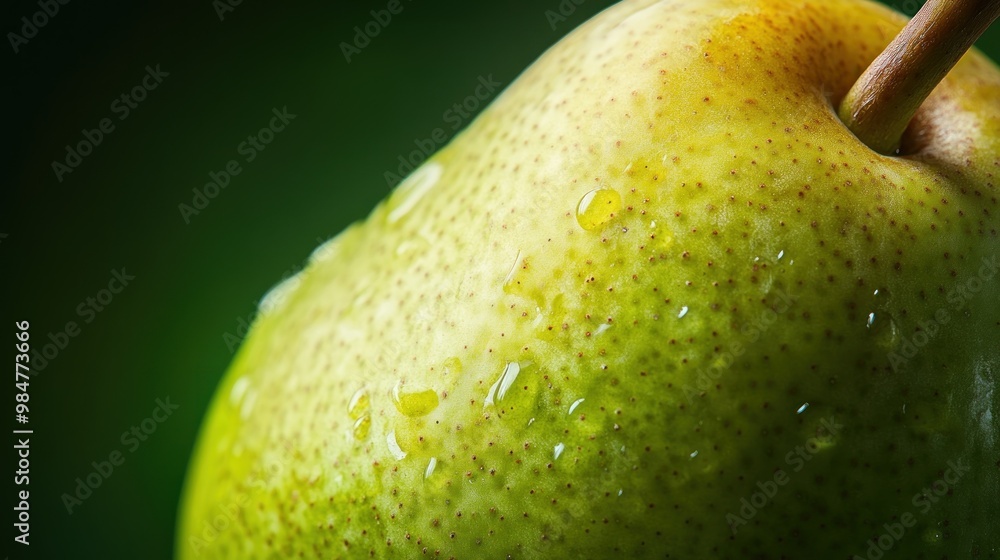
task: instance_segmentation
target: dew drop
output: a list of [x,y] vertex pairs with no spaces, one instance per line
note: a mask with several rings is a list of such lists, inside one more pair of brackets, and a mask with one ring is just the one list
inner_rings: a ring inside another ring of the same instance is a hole
[[357,420],[367,413],[370,406],[370,401],[368,393],[366,389],[360,389],[355,392],[350,401],[348,407],[348,414],[352,420]]
[[776,260],[779,261],[783,258],[784,254],[784,250],[781,250],[777,255]]
[[484,402],[484,407],[496,404],[498,402],[502,401],[507,392],[516,379],[521,369],[519,362],[508,362],[500,376],[497,380],[491,387]]
[[872,312],[868,315],[866,324],[869,334],[874,337],[877,344],[887,351],[895,348],[898,343],[900,338],[897,326],[891,315],[887,312],[880,311],[878,312]]
[[397,222],[407,214],[439,180],[442,174],[443,168],[440,164],[433,162],[426,162],[402,182],[395,190],[388,203],[389,211],[387,219],[390,224]]
[[605,323],[603,323],[597,327],[594,332],[594,336],[599,335],[611,328],[612,325]]
[[400,380],[393,388],[391,392],[391,398],[393,403],[399,412],[408,417],[416,417],[425,416],[437,408],[439,401],[437,393],[432,389],[419,386],[409,385]]
[[352,430],[352,434],[356,441],[361,441],[367,439],[369,433],[371,422],[370,417],[366,414],[357,419],[354,423]]
[[390,454],[397,460],[401,460],[407,456],[406,452],[402,450],[397,442],[394,429],[388,433],[386,439],[387,444]]
[[425,471],[425,479],[429,478],[433,473],[436,467],[437,461],[436,457],[431,457]]
[[233,385],[230,392],[230,403],[234,406],[238,406],[241,402],[249,386],[249,379],[245,377],[240,377]]
[[266,315],[284,306],[301,283],[301,274],[295,274],[281,281],[267,292],[259,302],[258,308],[260,315]]
[[444,361],[443,365],[446,375],[456,375],[462,372],[462,365],[460,359],[457,357],[450,357]]
[[699,454],[699,451],[697,450],[693,451],[695,452],[690,453],[689,457],[693,459],[694,458]]
[[394,254],[398,257],[402,257],[420,247],[422,243],[409,239],[408,239],[401,242],[397,247]]
[[521,252],[519,249],[512,266],[505,278],[503,284],[503,290],[507,293],[512,293],[520,283],[515,281],[515,276],[522,265],[521,258]]
[[245,420],[249,418],[253,412],[254,406],[256,402],[257,393],[251,389],[248,389],[244,395],[242,405],[240,408],[240,417]]
[[885,287],[881,287],[874,290],[873,295],[877,302],[886,303],[890,298],[891,294],[889,290]]
[[558,459],[559,457],[563,452],[565,448],[565,447],[564,443],[560,442],[554,446],[554,459]]
[[688,312],[689,308],[687,306],[683,306],[685,307],[682,307],[678,315],[678,318],[683,318]]
[[797,409],[797,414],[801,414],[807,410],[809,406],[810,406],[808,402],[807,402],[803,404]]
[[343,233],[341,233],[334,237],[323,242],[313,250],[308,259],[309,263],[316,263],[325,261],[330,259],[337,253]]
[[599,188],[589,192],[582,197],[577,207],[576,218],[582,228],[589,231],[595,230],[613,220],[621,207],[621,197],[617,191],[607,188]]
[[572,414],[579,405],[584,402],[585,398],[580,398],[572,403],[570,407],[569,406],[568,414]]

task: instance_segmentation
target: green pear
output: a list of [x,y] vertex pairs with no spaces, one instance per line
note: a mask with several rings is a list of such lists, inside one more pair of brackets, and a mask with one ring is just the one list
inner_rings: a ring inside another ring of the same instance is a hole
[[835,104],[907,21],[884,7],[862,0],[626,0],[586,23],[542,56],[459,136],[419,168],[367,218],[316,250],[304,272],[273,290],[222,384],[203,428],[187,482],[177,542],[180,558],[869,558],[996,558],[1000,553],[1000,306],[998,177],[1000,173],[1000,70],[976,51],[968,53],[925,102],[896,157],[879,155],[853,136],[836,115]]

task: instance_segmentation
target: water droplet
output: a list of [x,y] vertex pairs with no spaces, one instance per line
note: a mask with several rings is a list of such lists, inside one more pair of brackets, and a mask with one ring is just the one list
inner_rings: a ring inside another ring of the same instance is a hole
[[462,372],[462,365],[460,359],[457,357],[450,357],[444,361],[443,365],[446,375],[456,375]]
[[316,263],[325,261],[333,257],[336,253],[343,235],[343,232],[334,237],[323,242],[313,250],[308,259],[309,263]]
[[803,404],[797,409],[797,414],[801,414],[806,411],[806,410],[809,406],[809,402],[807,402]]
[[682,307],[678,315],[678,318],[683,318],[688,312],[689,308],[687,306],[683,306],[685,307]]
[[603,323],[602,324],[598,326],[595,330],[594,335],[599,335],[611,328],[612,324]]
[[585,399],[584,398],[580,398],[572,403],[570,407],[569,406],[568,414],[572,414],[577,407],[582,403],[583,403]]
[[258,308],[261,315],[266,315],[284,306],[301,283],[301,274],[295,274],[281,281],[267,292],[259,302]]
[[622,496],[623,492],[623,489],[619,489],[617,494],[619,497]]
[[387,219],[390,224],[398,221],[408,213],[438,181],[442,175],[443,167],[435,162],[426,162],[402,182],[395,190],[388,203],[389,213]]
[[578,222],[583,229],[590,231],[595,230],[614,219],[621,206],[621,197],[617,191],[607,188],[599,188],[589,192],[582,197],[578,205],[576,216]]
[[357,420],[367,413],[370,405],[370,401],[368,393],[366,389],[358,389],[352,397],[348,406],[348,414],[352,420]]
[[233,385],[230,392],[230,403],[234,406],[238,406],[241,402],[249,386],[249,379],[246,377],[240,377]]
[[559,457],[562,453],[564,451],[565,447],[564,443],[560,442],[554,446],[554,459],[558,459]]
[[517,271],[522,267],[521,254],[522,254],[519,249],[512,266],[505,278],[503,284],[503,290],[508,293],[511,293],[519,283],[514,281]]
[[437,461],[436,457],[431,457],[425,471],[425,479],[429,478],[433,473],[436,467]]
[[[532,323],[532,328],[537,329],[543,327],[545,317],[541,310],[541,308],[536,306],[536,314],[535,318]],[[550,338],[543,333],[543,336],[540,338],[546,338],[546,339]]]
[[484,402],[484,408],[502,400],[511,386],[515,381],[521,369],[520,364],[516,362],[508,362],[497,381],[492,385]]
[[930,528],[923,533],[923,539],[926,543],[931,544],[935,544],[939,543],[942,539],[943,535],[941,531],[935,528]]
[[353,437],[357,440],[360,441],[367,439],[370,430],[371,420],[368,415],[363,415],[355,421],[352,430]]
[[690,454],[690,458],[694,458],[700,453],[698,452],[700,451],[696,450]]
[[866,323],[868,332],[875,338],[876,343],[886,350],[890,350],[894,349],[899,341],[899,336],[898,329],[889,312],[879,312],[872,312],[868,315]]
[[878,302],[885,303],[891,298],[891,292],[887,288],[883,286],[874,290],[873,295]]
[[534,424],[535,419],[533,416],[530,420],[529,418],[528,425],[530,426],[533,422]]
[[420,417],[428,414],[438,407],[439,401],[437,393],[432,389],[419,386],[407,385],[403,381],[399,381],[394,387],[391,392],[392,401],[399,412],[408,417]]
[[422,245],[422,243],[407,239],[401,242],[397,247],[395,253],[397,257],[403,257],[406,253],[411,252],[416,249]]
[[784,252],[782,249],[778,254],[776,258],[777,261],[779,261],[783,258],[784,254]]
[[248,388],[243,399],[242,405],[240,409],[240,415],[243,420],[247,419],[251,416],[256,401],[257,393],[251,389]]
[[407,456],[406,452],[401,449],[396,440],[394,429],[388,433],[386,439],[387,444],[390,454],[397,460],[401,460]]

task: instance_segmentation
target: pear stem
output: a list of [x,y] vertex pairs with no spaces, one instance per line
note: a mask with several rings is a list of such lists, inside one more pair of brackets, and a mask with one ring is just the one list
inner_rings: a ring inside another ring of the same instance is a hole
[[1000,0],[929,0],[890,44],[872,63],[850,90],[839,108],[839,117],[857,137],[876,152],[893,156],[898,150],[901,139],[909,123],[923,102],[972,45],[1000,15]]

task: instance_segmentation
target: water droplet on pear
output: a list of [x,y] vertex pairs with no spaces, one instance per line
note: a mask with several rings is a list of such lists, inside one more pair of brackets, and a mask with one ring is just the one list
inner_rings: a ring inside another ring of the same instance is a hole
[[613,220],[620,209],[622,204],[621,197],[617,191],[607,188],[599,188],[586,193],[581,199],[577,208],[576,217],[579,224],[584,230],[592,231],[597,229]]

